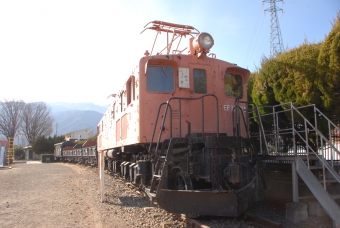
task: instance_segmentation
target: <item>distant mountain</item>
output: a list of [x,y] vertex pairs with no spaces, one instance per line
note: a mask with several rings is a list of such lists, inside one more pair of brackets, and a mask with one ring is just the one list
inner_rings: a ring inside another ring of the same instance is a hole
[[[61,135],[74,131],[83,129],[87,128],[91,128],[96,135],[97,131],[97,126],[108,106],[102,106],[96,105],[92,103],[69,103],[59,102],[49,103],[45,102],[51,109],[51,114],[55,121],[53,127],[53,131],[52,135],[56,134]],[[22,136],[18,134],[15,138],[15,145],[25,145],[27,144],[26,140]],[[6,139],[6,137],[0,134],[0,139]]]
[[98,112],[104,114],[107,109],[109,105],[105,106],[100,106],[89,102],[85,103],[73,103],[57,102],[53,102],[51,103],[47,103],[51,108],[52,113],[54,113],[64,111],[77,110],[81,110],[85,111],[86,110],[90,110]]
[[97,125],[102,117],[104,115],[103,114],[96,111],[88,110],[83,111],[81,110],[67,110],[69,111],[52,112],[52,116],[53,116],[55,120],[54,129],[54,134],[57,132],[58,135],[62,135],[73,131],[80,130],[86,128],[92,128],[95,134],[97,133]]
[[87,128],[92,128],[96,135],[97,129],[97,125],[105,112],[108,106],[100,106],[89,102],[85,103],[76,103],[56,102],[53,103],[47,103],[51,108],[51,113],[55,120],[54,126],[54,130],[53,134],[57,133],[59,135],[66,134],[66,133]]

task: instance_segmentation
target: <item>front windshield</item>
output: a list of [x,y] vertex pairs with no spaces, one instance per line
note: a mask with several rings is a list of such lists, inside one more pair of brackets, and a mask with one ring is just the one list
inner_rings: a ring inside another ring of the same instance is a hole
[[224,76],[224,86],[225,94],[226,96],[241,97],[243,96],[243,92],[242,77],[239,75],[226,72]]
[[155,92],[170,93],[174,91],[174,71],[173,67],[169,66],[148,66],[147,71],[147,90],[150,92]]

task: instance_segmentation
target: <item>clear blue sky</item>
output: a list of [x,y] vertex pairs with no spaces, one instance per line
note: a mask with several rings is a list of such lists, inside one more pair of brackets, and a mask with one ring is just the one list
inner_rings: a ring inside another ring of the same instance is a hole
[[[29,101],[92,102],[98,104],[109,104],[107,96],[120,88],[124,82],[123,78],[130,75],[145,50],[151,51],[154,36],[153,32],[140,33],[148,22],[158,20],[193,26],[202,32],[209,32],[214,38],[215,44],[211,51],[219,58],[237,64],[252,71],[259,66],[262,56],[270,56],[270,13],[263,12],[270,5],[259,0],[213,0],[209,1],[159,0],[129,0],[9,0],[0,2],[0,98],[14,98]],[[284,46],[290,48],[299,46],[306,39],[310,42],[320,42],[329,33],[340,6],[340,0],[286,0],[277,4],[284,12],[278,12]]]

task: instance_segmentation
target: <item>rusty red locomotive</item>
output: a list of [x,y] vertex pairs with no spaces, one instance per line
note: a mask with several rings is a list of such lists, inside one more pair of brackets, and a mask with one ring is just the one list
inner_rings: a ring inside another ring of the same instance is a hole
[[[153,21],[148,24],[143,32],[147,30],[156,31],[156,42],[158,34],[165,32],[168,38],[163,50],[155,54],[146,51],[131,75],[127,79],[121,90],[112,95],[113,101],[98,125],[98,151],[104,153],[106,167],[109,172],[116,173],[143,189],[151,199],[170,212],[199,215],[238,216],[250,206],[254,199],[258,174],[256,167],[256,155],[249,137],[248,124],[244,116],[247,105],[246,83],[251,72],[236,65],[216,58],[216,55],[209,53],[215,41],[210,34],[198,31],[194,27],[158,21]],[[181,50],[179,48],[182,39],[189,37],[188,47]]]

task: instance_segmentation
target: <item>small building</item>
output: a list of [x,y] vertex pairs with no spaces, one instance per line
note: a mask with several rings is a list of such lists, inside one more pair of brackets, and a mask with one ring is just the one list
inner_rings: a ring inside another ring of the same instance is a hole
[[64,136],[66,141],[78,140],[78,141],[82,140],[86,140],[94,136],[94,131],[90,128],[87,128],[83,129],[67,133]]
[[40,154],[37,154],[33,151],[32,146],[25,146],[27,147],[23,147],[23,149],[25,153],[25,160],[40,160],[41,158]]

